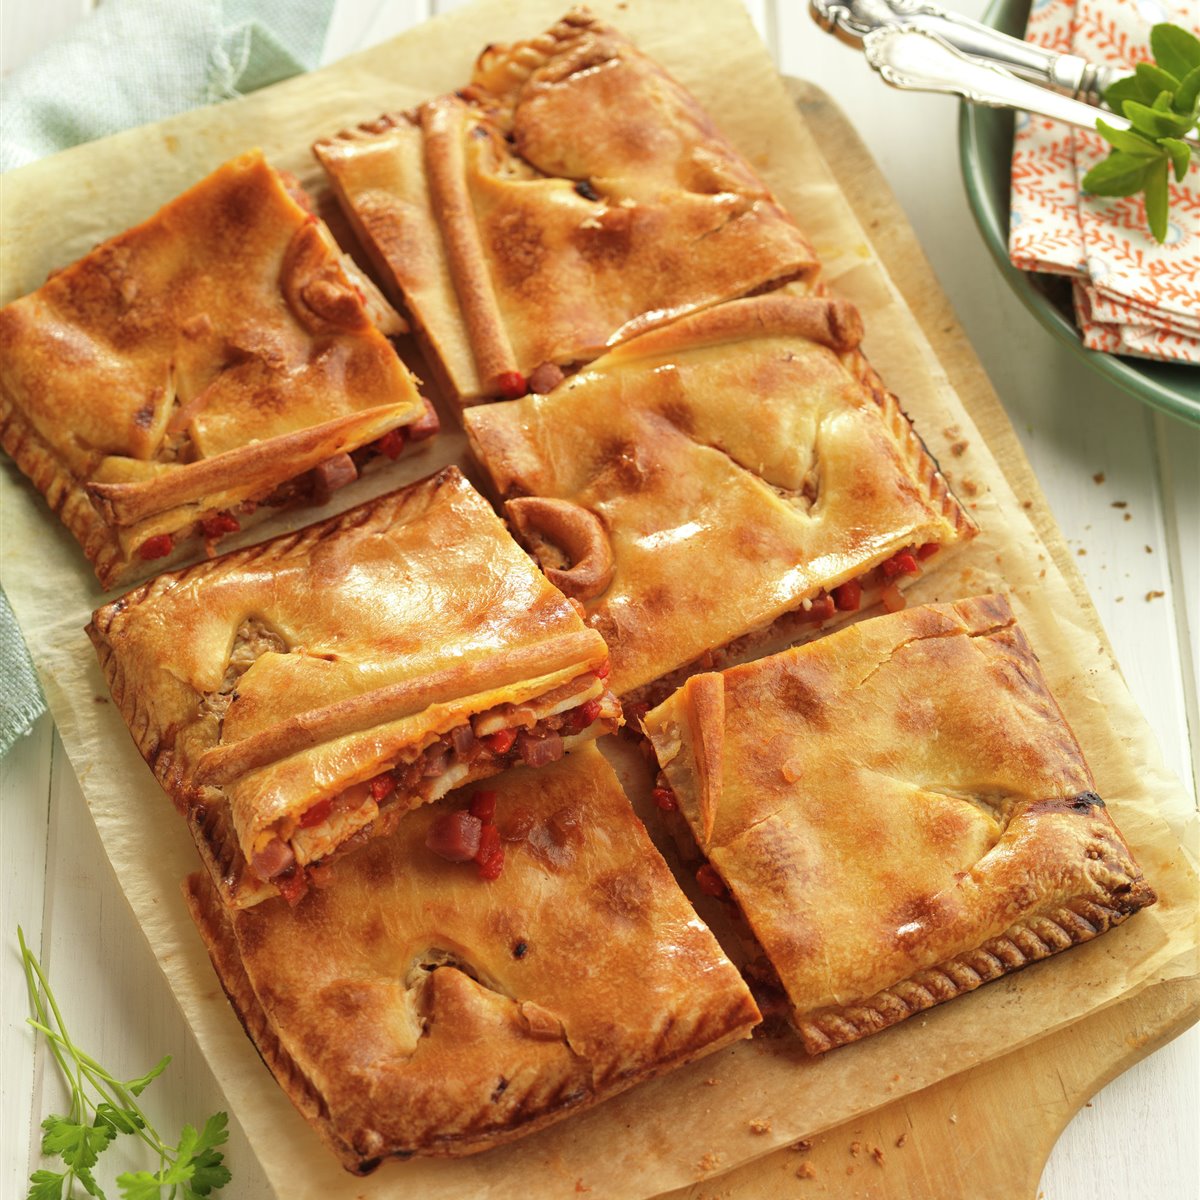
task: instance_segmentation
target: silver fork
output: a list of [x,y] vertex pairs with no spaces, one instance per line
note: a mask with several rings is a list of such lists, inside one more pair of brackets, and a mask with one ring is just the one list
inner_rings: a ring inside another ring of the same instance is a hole
[[1020,77],[1091,104],[1103,104],[1103,93],[1115,80],[1129,73],[1113,66],[1096,64],[1076,55],[1055,53],[1029,44],[923,0],[810,0],[811,13],[819,25],[857,47],[872,31],[889,28],[916,30],[930,34],[967,56],[1004,69]]

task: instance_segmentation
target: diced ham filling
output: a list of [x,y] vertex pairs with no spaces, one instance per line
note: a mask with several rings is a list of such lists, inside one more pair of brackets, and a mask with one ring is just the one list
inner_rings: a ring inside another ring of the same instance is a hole
[[[379,439],[350,453],[338,454],[319,464],[315,468],[279,485],[268,496],[243,502],[234,509],[213,512],[197,521],[192,533],[204,539],[206,551],[211,558],[216,552],[216,543],[224,536],[241,528],[238,517],[252,514],[259,506],[280,507],[300,502],[326,503],[334,492],[356,480],[367,462],[376,457],[398,458],[408,444],[431,438],[440,430],[439,419],[431,403],[424,398],[424,412],[410,425],[390,431]],[[164,557],[173,551],[175,543],[173,535],[163,534],[148,538],[137,550],[142,558]]]
[[[332,797],[317,798],[301,815],[289,840],[280,831],[254,857],[250,868],[259,878],[274,884],[295,904],[307,889],[306,873],[334,855],[351,838],[367,835],[382,811],[393,807],[400,796],[432,800],[471,775],[492,774],[518,761],[535,768],[561,759],[565,749],[564,738],[575,736],[599,721],[607,733],[616,728],[620,708],[610,691],[567,708],[571,699],[595,686],[599,674],[568,683],[536,699],[537,708],[547,714],[540,717],[530,705],[502,705],[472,718],[426,746],[416,757]],[[494,878],[503,858],[502,846],[478,861],[484,878]],[[470,831],[440,829],[439,844],[454,850],[456,837],[467,836]],[[497,721],[508,722],[506,727],[480,737],[478,730],[491,728]],[[475,858],[478,845],[466,858]]]
[[920,575],[922,563],[942,549],[938,542],[903,549],[859,576],[828,591],[823,589],[813,596],[805,599],[796,610],[786,613],[764,628],[733,640],[723,647],[706,652],[696,659],[650,683],[626,693],[623,701],[630,732],[636,732],[642,715],[671,694],[697,671],[721,670],[758,645],[800,625],[794,636],[813,636],[812,629],[832,619],[838,614],[859,611],[867,593],[872,592],[885,611],[894,612],[905,607],[906,602],[898,582],[905,577]]

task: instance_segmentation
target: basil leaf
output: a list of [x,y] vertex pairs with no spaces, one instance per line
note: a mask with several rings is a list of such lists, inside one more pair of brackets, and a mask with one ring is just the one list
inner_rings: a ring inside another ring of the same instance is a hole
[[[1110,196],[1130,196],[1141,190],[1148,173],[1159,161],[1135,157],[1119,151],[1113,151],[1108,158],[1099,163],[1086,173],[1082,181],[1083,190],[1099,195]],[[1167,161],[1164,154],[1161,161]]]
[[1151,31],[1150,44],[1157,64],[1178,78],[1182,78],[1193,68],[1200,65],[1200,40],[1179,26],[1168,23],[1154,25]]
[[1191,147],[1186,143],[1178,139],[1170,138],[1163,138],[1160,143],[1170,156],[1173,165],[1176,182],[1182,182],[1187,172],[1191,155]]
[[1156,241],[1161,244],[1165,241],[1168,229],[1168,165],[1165,156],[1160,165],[1156,163],[1147,169],[1144,186],[1146,215],[1150,230]]

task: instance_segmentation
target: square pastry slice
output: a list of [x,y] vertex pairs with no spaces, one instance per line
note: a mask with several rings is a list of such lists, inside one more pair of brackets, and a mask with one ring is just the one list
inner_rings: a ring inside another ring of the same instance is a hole
[[[516,769],[488,782],[488,792],[455,792],[440,803],[408,814],[391,837],[374,841],[338,867],[336,879],[293,910],[277,899],[248,910],[228,911],[203,873],[187,880],[186,895],[229,999],[265,1062],[301,1113],[310,1120],[349,1170],[364,1174],[388,1156],[469,1154],[508,1141],[749,1034],[760,1015],[741,977],[691,908],[630,807],[611,768],[593,745],[539,771]],[[504,864],[498,874],[435,854],[438,827],[474,811],[503,846]]]
[[689,94],[626,39],[582,10],[575,10],[547,32],[530,40],[484,50],[467,89],[317,143],[314,148],[363,244],[408,311],[448,392],[466,404],[548,388],[560,374],[641,330],[723,300],[813,276],[817,263],[811,247],[751,168]]
[[343,256],[296,186],[254,151],[223,166],[140,225],[105,242],[31,293],[0,310],[0,441],[82,545],[104,587],[201,553],[259,507],[325,500],[378,451],[395,458],[406,440],[436,433],[436,418],[386,336],[404,327],[382,296]]
[[856,624],[821,640],[720,674],[697,675],[645,719],[663,776],[697,845],[738,904],[765,958],[749,970],[776,978],[806,1049],[813,1054],[857,1040],[1018,968],[1101,934],[1156,899],[1100,798],[1075,739],[1005,598],[989,596],[949,605],[930,605]]
[[487,469],[515,530],[560,588],[586,604],[589,623],[606,637],[612,658],[614,690],[632,703],[661,700],[690,670],[710,667],[772,635],[803,633],[881,599],[893,608],[904,604],[898,585],[913,579],[929,556],[975,531],[899,407],[855,350],[862,328],[856,311],[845,302],[778,292],[712,308],[632,339],[544,395],[472,409],[465,421],[472,449]]
[[96,612],[88,629],[122,716],[161,784],[189,818],[202,854],[231,904],[253,904],[277,890],[297,901],[325,862],[390,829],[405,811],[518,761],[538,767],[562,755],[565,747],[616,728],[620,709],[606,687],[607,651],[600,635],[585,626],[573,605],[538,572],[479,494],[453,468],[298,532],[148,582]]

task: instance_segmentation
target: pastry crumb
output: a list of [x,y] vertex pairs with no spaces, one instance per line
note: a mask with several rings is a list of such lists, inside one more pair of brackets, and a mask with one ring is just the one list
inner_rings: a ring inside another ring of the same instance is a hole
[[1128,502],[1121,500],[1111,502],[1111,507],[1119,509],[1124,509],[1128,507]]
[[901,1148],[908,1142],[908,1132],[904,1131],[896,1140],[895,1145],[897,1148]]
[[804,1153],[809,1152],[812,1148],[812,1144],[810,1140],[806,1139],[800,1139],[793,1143],[790,1148],[794,1151]]
[[1115,597],[1115,603],[1122,603],[1125,598],[1123,595]]
[[965,453],[969,446],[969,442],[964,438],[953,443],[950,447],[950,453],[959,458]]
[[955,1113],[951,1113],[948,1118],[949,1122],[953,1124],[957,1124],[957,1117]]
[[1092,478],[1097,485],[1102,485],[1106,480],[1105,472],[1101,471],[1094,474]]
[[963,493],[970,497],[976,497],[979,493],[979,485],[974,481],[969,479],[965,479],[960,482],[959,486]]
[[882,1167],[885,1162],[885,1155],[883,1149],[879,1145],[871,1148],[871,1156],[878,1165]]
[[1082,557],[1087,555],[1087,549],[1080,547],[1076,552],[1078,556]]
[[1032,509],[1033,505],[1033,501],[1029,499],[1021,501],[1021,507],[1027,510]]
[[798,1179],[811,1179],[815,1178],[817,1173],[815,1168],[810,1161],[805,1160],[796,1168],[795,1175]]
[[770,1133],[772,1129],[771,1121],[763,1119],[750,1120],[749,1126],[750,1132],[756,1135],[765,1135]]
[[93,702],[97,704],[109,704],[109,698],[103,696],[97,695],[93,695]]
[[587,1193],[592,1190],[591,1186],[583,1183],[582,1178],[575,1181],[575,1189],[576,1193]]
[[699,1170],[703,1172],[710,1172],[718,1168],[721,1160],[721,1156],[718,1152],[708,1151],[699,1160],[697,1165]]
[[1165,593],[1161,590],[1149,590],[1145,596],[1145,600],[1149,602],[1155,599],[1164,597]]
[[862,1143],[856,1140],[850,1143],[849,1149],[850,1155],[857,1157],[861,1152],[863,1148]]
[[1149,554],[1153,553],[1152,547],[1147,544],[1144,547],[1145,553]]
[[705,1086],[712,1087],[718,1085],[718,1080],[714,1077],[708,1077],[703,1081]]

